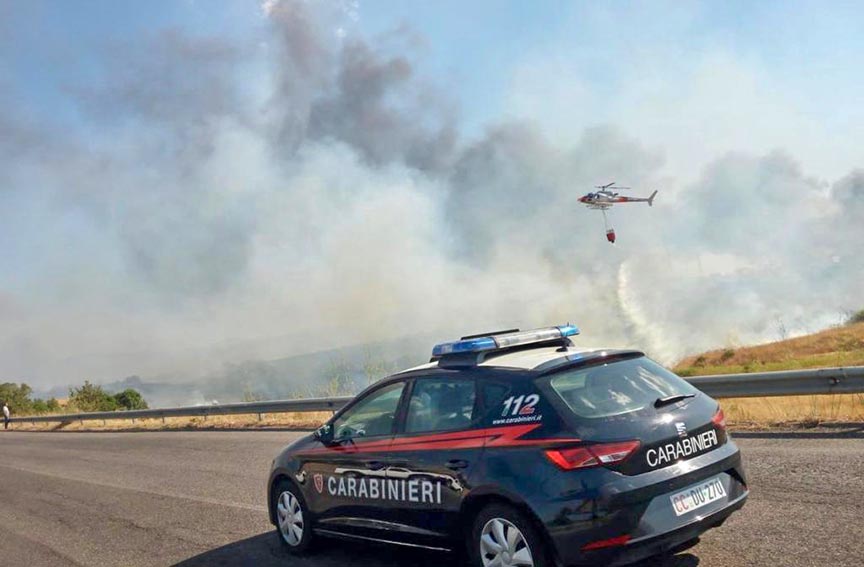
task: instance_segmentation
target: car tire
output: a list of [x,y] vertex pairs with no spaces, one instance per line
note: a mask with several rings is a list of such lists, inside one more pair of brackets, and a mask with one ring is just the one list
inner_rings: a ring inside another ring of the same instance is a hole
[[470,564],[474,567],[489,567],[489,565],[500,565],[504,567],[553,567],[550,554],[546,548],[545,543],[529,517],[518,509],[509,505],[494,503],[483,508],[474,519],[467,548],[470,554]]
[[311,515],[301,492],[298,487],[289,481],[282,480],[274,489],[273,512],[277,522],[276,527],[277,535],[284,550],[293,555],[301,555],[309,552],[312,548],[315,539],[312,527]]

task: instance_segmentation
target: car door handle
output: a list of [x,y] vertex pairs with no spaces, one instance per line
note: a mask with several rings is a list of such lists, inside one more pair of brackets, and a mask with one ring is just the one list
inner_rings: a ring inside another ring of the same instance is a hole
[[455,470],[467,468],[469,464],[468,461],[460,459],[455,459],[447,462],[445,466],[450,469]]
[[385,468],[386,464],[384,462],[378,461],[370,461],[366,463],[367,468],[374,471],[378,471],[384,468]]

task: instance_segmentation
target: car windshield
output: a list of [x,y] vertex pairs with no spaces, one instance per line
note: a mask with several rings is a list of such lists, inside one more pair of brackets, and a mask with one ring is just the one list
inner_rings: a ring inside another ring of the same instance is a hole
[[587,418],[602,418],[636,411],[652,405],[659,399],[682,395],[687,396],[697,394],[698,390],[682,379],[646,357],[639,357],[605,364],[566,370],[554,375],[550,382],[553,389],[563,400],[575,415]]

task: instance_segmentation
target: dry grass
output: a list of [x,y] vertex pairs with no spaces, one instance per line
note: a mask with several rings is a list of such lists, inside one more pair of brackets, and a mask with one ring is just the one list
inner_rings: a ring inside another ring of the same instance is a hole
[[748,347],[720,349],[687,357],[676,365],[675,372],[683,376],[688,376],[815,368],[823,367],[864,365],[864,322],[830,329],[810,335],[782,341]]
[[[685,358],[675,368],[675,372],[683,376],[759,372],[827,367],[864,365],[864,323],[857,323],[783,341],[747,347],[720,349]],[[775,425],[815,425],[834,422],[864,422],[864,394],[844,394],[838,395],[800,396],[753,398],[731,398],[720,400],[730,423],[740,427]]]
[[128,420],[88,420],[83,422],[75,421],[63,424],[53,423],[10,423],[10,428],[29,431],[131,431],[181,430],[284,429],[310,430],[316,428],[332,416],[332,412],[305,412],[297,413],[263,414],[260,420],[257,414],[198,417],[167,417],[164,421],[160,418]]
[[[741,428],[773,426],[811,426],[835,422],[864,422],[864,393],[821,396],[798,396],[763,398],[729,398],[720,400],[730,425]],[[195,417],[167,417],[164,422],[160,419],[112,420],[92,420],[60,424],[56,423],[13,423],[11,429],[22,431],[71,431],[84,432],[190,430],[252,430],[285,429],[308,430],[317,428],[331,416],[330,411],[305,413],[265,414],[259,422],[257,414],[225,416]]]
[[729,398],[719,400],[729,423],[737,427],[791,426],[814,426],[828,423],[851,422],[864,422],[864,394],[838,394],[836,395],[820,395],[753,398]]

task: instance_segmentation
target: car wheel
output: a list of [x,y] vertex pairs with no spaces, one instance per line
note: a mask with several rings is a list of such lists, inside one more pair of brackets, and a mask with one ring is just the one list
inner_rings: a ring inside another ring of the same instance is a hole
[[527,516],[515,508],[501,504],[493,504],[482,509],[475,519],[468,548],[471,554],[471,564],[477,567],[553,567],[543,541]]
[[309,551],[314,538],[312,530],[311,521],[305,501],[299,489],[290,482],[283,481],[277,485],[275,491],[276,497],[274,501],[274,515],[277,521],[276,529],[283,548],[293,554],[301,554]]

